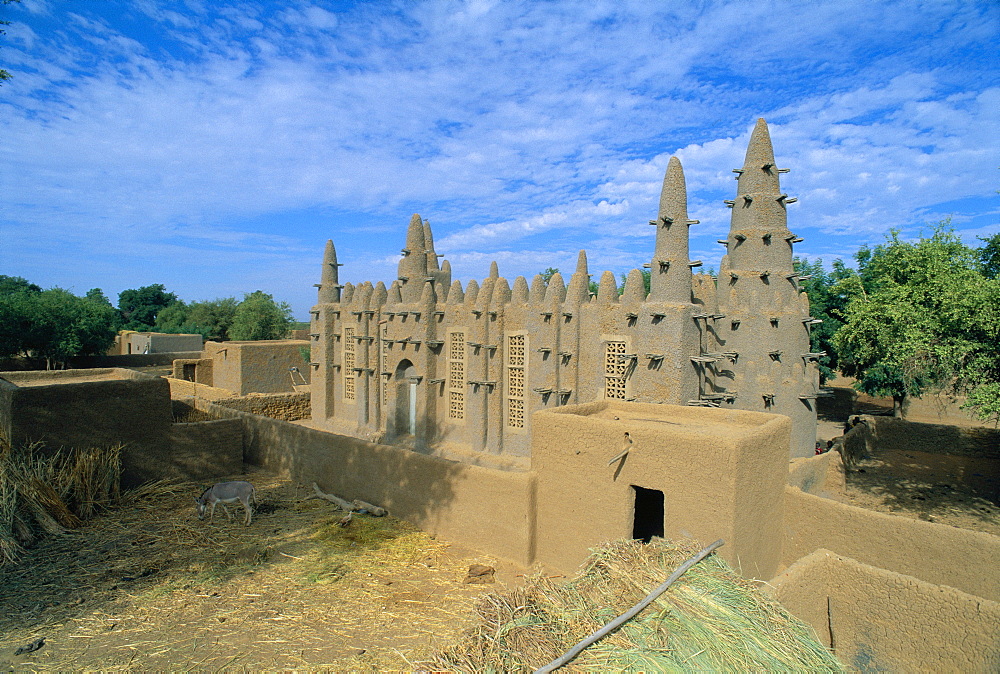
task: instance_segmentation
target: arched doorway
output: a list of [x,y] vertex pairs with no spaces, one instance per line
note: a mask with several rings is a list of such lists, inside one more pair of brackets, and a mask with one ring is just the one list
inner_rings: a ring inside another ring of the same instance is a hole
[[417,397],[417,388],[418,378],[413,364],[409,360],[403,359],[397,366],[394,378],[396,393],[396,401],[394,419],[394,429],[397,435],[416,435]]

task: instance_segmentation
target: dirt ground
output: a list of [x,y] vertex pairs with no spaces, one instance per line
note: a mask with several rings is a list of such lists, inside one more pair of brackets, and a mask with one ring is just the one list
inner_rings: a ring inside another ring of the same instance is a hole
[[[348,527],[336,526],[343,515],[324,500],[304,500],[312,490],[259,472],[247,476],[259,489],[261,506],[250,527],[242,526],[242,508],[237,506],[231,523],[219,509],[213,523],[197,520],[192,499],[201,491],[196,485],[170,485],[127,500],[122,506],[65,535],[53,536],[27,552],[18,565],[0,570],[0,665],[4,671],[109,670],[248,670],[323,669],[363,671],[410,670],[436,648],[449,644],[474,621],[472,606],[477,596],[521,583],[523,571],[437,540],[399,520],[355,515]],[[496,567],[495,584],[463,583],[470,565],[478,563]],[[16,649],[42,637],[46,642],[36,652],[14,655]]]
[[882,450],[877,457],[865,459],[853,470],[847,473],[846,499],[851,505],[913,518],[1000,535],[1000,494],[997,489],[1000,472],[1000,461],[911,451]]
[[[909,450],[880,449],[877,455],[865,459],[846,475],[847,488],[843,499],[851,505],[877,511],[1000,535],[1000,460]],[[819,414],[816,439],[824,443],[843,434],[848,410],[840,409],[838,414]],[[863,398],[862,409],[854,409],[856,413],[891,414],[891,402]]]

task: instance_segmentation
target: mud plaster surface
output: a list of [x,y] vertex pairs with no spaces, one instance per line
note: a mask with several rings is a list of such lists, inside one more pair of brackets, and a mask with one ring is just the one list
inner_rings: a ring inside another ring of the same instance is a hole
[[26,376],[14,383],[19,387],[34,387],[71,384],[88,382],[109,381],[116,381],[125,379],[120,374],[112,372],[107,373],[95,374],[75,374],[71,377],[65,377],[56,379],[42,375],[36,377]]

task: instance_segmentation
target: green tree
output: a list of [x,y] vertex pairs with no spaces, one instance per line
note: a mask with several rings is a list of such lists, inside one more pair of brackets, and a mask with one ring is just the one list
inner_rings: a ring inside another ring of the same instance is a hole
[[976,237],[981,241],[983,241],[985,245],[977,249],[976,252],[981,271],[986,278],[993,279],[1000,277],[1000,232],[987,238],[981,237]]
[[175,302],[161,311],[157,316],[156,329],[163,332],[174,333],[199,333],[206,339],[221,341],[229,339],[229,331],[239,302],[234,298],[230,297],[187,304],[181,301]]
[[230,339],[229,334],[239,303],[235,297],[228,297],[207,301],[197,302],[190,304],[190,314],[189,319],[191,323],[205,330],[205,337],[218,341],[224,341]]
[[110,307],[113,306],[108,297],[106,296],[101,288],[94,288],[87,291],[85,298],[92,301],[104,304]]
[[122,317],[122,328],[131,330],[148,331],[155,327],[157,314],[162,310],[178,300],[177,296],[173,293],[166,292],[163,284],[154,284],[140,288],[124,290],[119,294],[118,307]]
[[280,339],[286,336],[294,323],[290,305],[285,302],[276,302],[270,294],[257,290],[252,293],[246,294],[235,310],[229,332],[229,338],[235,340],[255,340]]
[[197,332],[194,330],[189,330],[191,327],[188,322],[189,310],[188,305],[182,300],[178,300],[160,310],[157,314],[154,326],[155,330],[159,332],[176,334],[180,333]]
[[858,388],[868,394],[893,396],[898,414],[905,397],[946,388],[969,395],[969,406],[983,418],[996,418],[1000,402],[1000,290],[1000,280],[988,278],[982,273],[976,251],[963,244],[945,221],[936,227],[932,235],[912,243],[901,240],[895,230],[888,235],[886,242],[871,249],[864,247],[856,255],[859,271],[840,280],[834,288],[847,296],[843,325],[833,338],[842,372],[858,379]]
[[832,272],[827,272],[820,257],[812,261],[796,258],[793,262],[795,271],[801,275],[800,287],[809,297],[811,315],[824,321],[810,330],[810,350],[815,353],[826,352],[818,361],[821,384],[835,377],[839,366],[836,349],[833,343],[833,337],[843,324],[843,312],[849,298],[838,285],[842,281],[855,276],[855,272],[849,268],[839,259],[834,260]]
[[36,284],[32,283],[21,277],[13,277],[4,275],[0,275],[0,296],[6,295],[21,291],[30,292],[41,292],[42,288]]
[[18,355],[45,358],[49,367],[66,362],[69,358],[79,355],[96,355],[105,353],[114,341],[117,312],[110,304],[79,297],[58,287],[39,292],[33,284],[24,284],[18,289],[6,284],[7,291],[0,291],[0,356],[7,357]]

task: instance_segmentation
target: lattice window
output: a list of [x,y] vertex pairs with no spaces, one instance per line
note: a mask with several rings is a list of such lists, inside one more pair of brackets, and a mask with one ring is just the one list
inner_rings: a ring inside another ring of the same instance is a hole
[[355,384],[355,372],[353,368],[356,367],[356,351],[355,328],[351,327],[345,327],[343,337],[343,362],[342,366],[344,387],[344,401],[356,401]]
[[522,334],[507,335],[506,363],[507,385],[507,426],[511,428],[524,428],[524,408],[526,365],[526,335]]
[[466,349],[465,336],[465,332],[454,331],[449,334],[450,339],[449,348],[449,359],[454,360],[465,360]]
[[466,340],[464,331],[450,331],[449,335],[448,352],[448,398],[449,402],[448,419],[460,421],[465,419],[466,356]]
[[[389,371],[389,355],[388,326],[382,326],[382,337],[380,361],[381,367],[380,371],[384,373]],[[388,402],[388,397],[389,383],[385,376],[378,376],[381,383],[381,398],[383,407],[387,406]]]
[[524,428],[524,400],[508,398],[508,405],[507,426],[513,428]]
[[449,391],[449,418],[452,419],[460,420],[464,419],[464,414],[465,410],[464,405],[464,392]]
[[627,352],[627,343],[623,341],[607,341],[605,352],[605,398],[614,399],[627,399],[626,389],[629,361],[624,357]]

